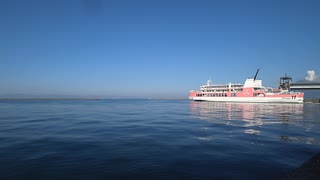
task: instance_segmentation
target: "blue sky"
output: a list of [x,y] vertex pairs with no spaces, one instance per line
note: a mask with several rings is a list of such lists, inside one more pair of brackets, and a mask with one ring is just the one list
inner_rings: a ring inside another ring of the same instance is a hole
[[276,87],[280,76],[287,72],[296,81],[304,79],[309,69],[320,73],[320,1],[316,0],[242,0],[94,0],[0,0],[0,97],[26,96],[31,97],[100,97],[104,98],[117,97],[187,97],[189,89],[198,89],[209,77],[215,83],[244,82],[246,78],[254,76],[256,69],[261,68],[258,78],[263,80],[263,85]]

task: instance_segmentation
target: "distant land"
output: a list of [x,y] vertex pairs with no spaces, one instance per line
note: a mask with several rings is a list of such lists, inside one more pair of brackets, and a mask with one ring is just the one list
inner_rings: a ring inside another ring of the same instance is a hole
[[0,95],[0,100],[92,100],[113,99],[186,99],[188,98],[188,94],[186,93],[180,96],[167,96],[163,95],[155,96],[157,95],[151,96],[120,96],[100,95],[84,95],[56,94],[21,94],[15,93],[17,94],[6,94]]
[[34,97],[30,98],[0,98],[0,100],[113,100],[120,99],[118,100],[124,99],[128,99],[128,100],[132,99],[132,100],[136,99],[149,100],[186,100],[189,98],[37,98]]
[[0,100],[103,100],[103,98],[0,98]]

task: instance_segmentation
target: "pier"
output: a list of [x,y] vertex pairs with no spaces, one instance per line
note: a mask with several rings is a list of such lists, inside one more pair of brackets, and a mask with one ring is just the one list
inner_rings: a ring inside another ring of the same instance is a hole
[[285,90],[289,89],[294,90],[320,90],[320,82],[307,81],[292,83],[292,77],[289,76],[288,77],[286,73],[285,76],[281,77],[280,76],[280,81],[279,86],[280,88]]
[[320,103],[320,99],[304,99],[304,103]]
[[[306,81],[302,81],[294,83],[292,81],[292,77],[289,76],[288,77],[286,73],[285,76],[281,77],[280,76],[279,87],[280,88],[284,90],[311,90],[309,91],[316,90],[320,90],[320,82]],[[316,96],[318,97],[313,97],[305,98],[304,101],[306,103],[320,103],[320,97]]]
[[311,83],[291,83],[290,85],[290,89],[297,90],[297,89],[304,90],[320,90],[320,83],[318,82],[315,82]]

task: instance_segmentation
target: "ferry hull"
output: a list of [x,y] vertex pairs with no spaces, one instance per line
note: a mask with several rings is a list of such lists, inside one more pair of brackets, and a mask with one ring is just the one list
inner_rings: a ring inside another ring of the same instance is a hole
[[206,101],[225,102],[252,102],[269,103],[303,103],[303,97],[298,97],[294,98],[288,97],[188,97],[192,100],[197,101]]

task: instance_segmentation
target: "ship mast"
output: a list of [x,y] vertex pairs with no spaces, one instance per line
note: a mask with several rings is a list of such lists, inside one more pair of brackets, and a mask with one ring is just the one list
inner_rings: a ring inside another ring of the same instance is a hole
[[257,69],[257,71],[254,77],[254,81],[255,81],[259,71],[259,69]]

